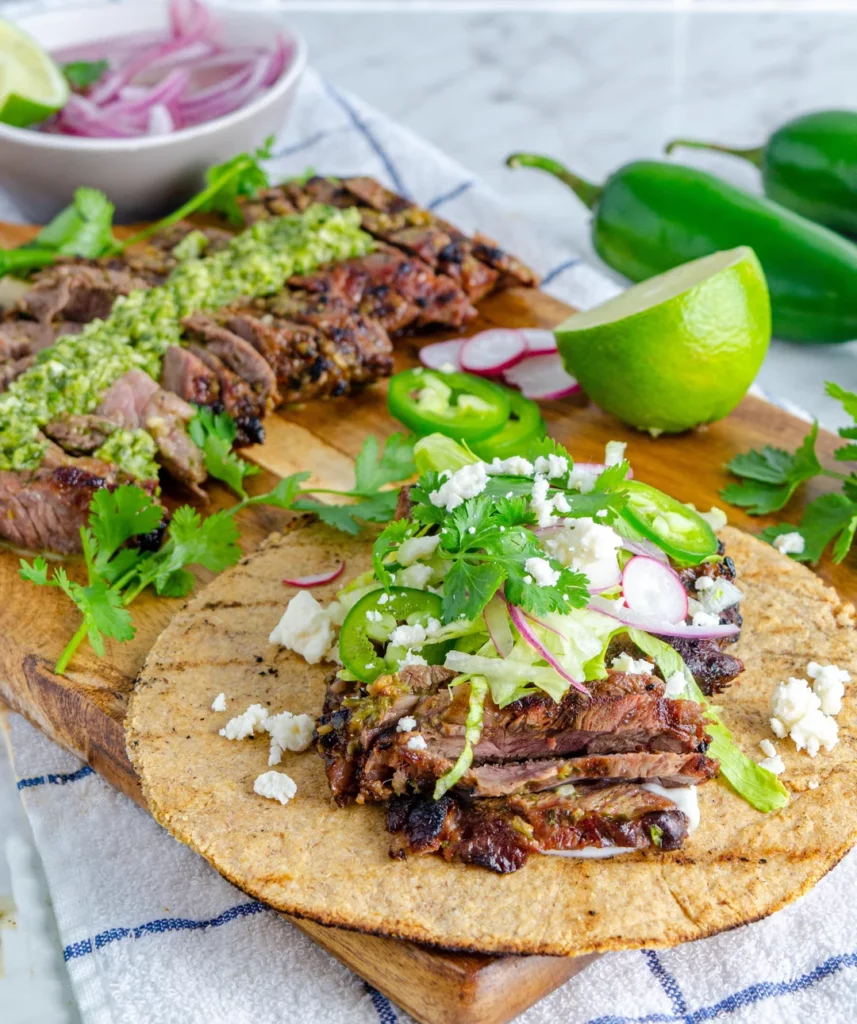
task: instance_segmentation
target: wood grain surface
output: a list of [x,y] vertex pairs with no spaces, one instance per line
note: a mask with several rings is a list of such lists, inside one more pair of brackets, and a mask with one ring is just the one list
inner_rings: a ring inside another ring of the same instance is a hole
[[[133,605],[137,634],[131,643],[108,642],[104,660],[84,646],[63,678],[52,672],[54,663],[78,624],[76,611],[60,592],[23,583],[17,573],[18,555],[4,549],[0,553],[0,697],[64,747],[77,755],[132,799],[143,805],[139,782],[125,754],[123,719],[133,682],[151,645],[181,604],[144,594]],[[289,918],[299,928],[425,1024],[503,1024],[581,970],[593,958],[496,957],[455,954]],[[805,423],[755,398],[747,398],[728,419],[703,430],[655,440],[625,427],[581,398],[545,404],[544,413],[550,433],[582,461],[601,461],[606,440],[624,440],[637,476],[704,510],[720,502],[718,491],[728,480],[722,464],[739,451],[767,443],[793,448],[807,431]],[[266,422],[266,443],[244,451],[264,471],[250,481],[254,492],[268,490],[278,477],[308,468],[316,485],[343,488],[351,484],[354,458],[368,434],[385,437],[399,428],[386,412],[386,389],[382,384],[354,397],[281,410]],[[489,326],[553,326],[570,314],[567,306],[537,291],[516,288],[485,300],[471,333]],[[241,515],[242,546],[250,551],[271,531],[281,527],[289,514],[255,507]],[[845,597],[857,601],[857,580],[851,558],[838,567],[825,559],[817,571]],[[419,345],[443,335],[403,339],[397,343],[397,369],[414,364]],[[32,229],[0,225],[0,245],[16,244],[32,235]],[[738,510],[729,509],[730,523],[756,532],[770,520],[751,519]],[[212,511],[234,501],[229,492],[215,484],[210,487]],[[813,483],[787,513],[794,522],[802,503],[823,490]],[[828,460],[837,439],[822,434],[818,452]],[[200,586],[210,577],[203,569],[195,573]],[[167,494],[167,501],[186,500],[179,492]],[[70,575],[80,574],[79,566],[70,566]]]

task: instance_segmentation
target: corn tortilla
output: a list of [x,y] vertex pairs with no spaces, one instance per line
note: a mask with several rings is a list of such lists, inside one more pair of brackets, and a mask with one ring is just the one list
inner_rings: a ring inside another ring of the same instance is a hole
[[[765,816],[754,810],[719,779],[699,788],[702,824],[678,852],[634,853],[604,860],[579,860],[532,855],[523,870],[504,876],[430,855],[392,861],[381,807],[333,805],[321,760],[314,751],[285,754],[279,767],[297,782],[297,795],[286,807],[253,794],[253,780],[268,769],[268,735],[233,743],[217,735],[227,720],[258,701],[274,712],[319,714],[330,665],[309,666],[296,654],[268,644],[267,638],[294,592],[282,579],[325,571],[344,558],[349,579],[370,567],[370,543],[302,520],[213,581],[176,616],[153,647],[139,679],[127,719],[127,748],[155,819],[238,886],[277,909],[327,924],[473,952],[574,955],[630,948],[671,946],[762,918],[798,898],[839,861],[857,839],[857,703],[848,690],[838,719],[840,740],[834,750],[810,759],[789,741],[779,742],[792,800],[784,810]],[[744,626],[737,650],[747,669],[717,701],[737,742],[752,758],[760,759],[759,740],[770,737],[769,702],[774,684],[792,675],[806,677],[806,662],[835,663],[857,677],[854,609],[810,571],[745,533],[726,527],[722,535],[738,569]],[[212,713],[209,705],[222,690],[228,698],[228,712]],[[312,591],[323,604],[332,597],[341,580]]]

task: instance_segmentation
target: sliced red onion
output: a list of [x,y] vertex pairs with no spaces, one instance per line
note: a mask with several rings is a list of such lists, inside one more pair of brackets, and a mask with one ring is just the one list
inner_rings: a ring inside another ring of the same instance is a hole
[[521,636],[561,677],[567,681],[577,690],[588,695],[589,691],[582,683],[574,679],[564,668],[533,631],[527,618],[520,607],[509,605],[509,610],[512,621]]
[[636,555],[627,562],[622,573],[622,589],[625,602],[632,611],[674,623],[683,623],[688,614],[688,600],[687,593],[678,574],[668,565],[647,555]]
[[159,104],[151,108],[148,119],[148,131],[150,135],[169,134],[174,128],[174,123],[173,118],[167,106]]
[[489,636],[501,658],[506,659],[514,647],[514,638],[510,628],[507,608],[505,602],[495,595],[484,609],[483,616]]
[[641,613],[635,612],[626,607],[617,607],[611,602],[599,596],[593,596],[588,604],[589,609],[606,615],[628,626],[656,635],[683,637],[691,639],[714,639],[737,635],[739,627],[732,624],[715,626],[697,627],[683,623],[669,623]]
[[462,368],[467,372],[489,376],[499,375],[515,366],[527,355],[528,349],[527,342],[522,332],[513,329],[497,328],[481,332],[466,340],[461,351],[460,359]]
[[579,391],[580,387],[577,381],[566,372],[558,353],[529,356],[502,374],[506,383],[519,388],[525,397],[535,400],[553,400],[565,398]]
[[342,561],[337,567],[332,570],[326,572],[307,575],[302,577],[284,579],[282,584],[303,588],[308,588],[329,583],[338,578],[344,570],[346,562]]
[[461,370],[460,354],[465,343],[465,339],[453,339],[423,346],[419,351],[419,358],[422,364],[429,368],[439,370],[451,364],[457,370]]
[[644,555],[669,565],[669,556],[663,551],[653,542],[644,538],[636,540],[623,539],[622,548],[636,555]]
[[554,333],[550,330],[534,328],[525,328],[520,331],[526,338],[529,355],[545,355],[553,353],[557,351],[557,342]]

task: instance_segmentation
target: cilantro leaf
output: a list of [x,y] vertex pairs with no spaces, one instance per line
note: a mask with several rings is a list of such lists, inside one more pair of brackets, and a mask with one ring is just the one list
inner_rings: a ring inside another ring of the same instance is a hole
[[238,199],[253,197],[270,186],[269,177],[260,165],[260,161],[271,159],[274,136],[270,134],[265,141],[253,154],[243,153],[208,169],[205,175],[206,188],[215,189],[199,208],[205,211],[223,214],[232,223],[243,224],[245,219]]
[[827,382],[825,386],[826,393],[831,397],[839,401],[843,406],[845,412],[853,419],[857,420],[857,394],[846,390],[834,382]]
[[23,558],[19,560],[19,574],[23,580],[29,581],[37,585],[48,585],[48,565],[46,560],[43,556],[39,556],[30,564]]
[[123,606],[121,594],[101,579],[85,588],[80,588],[74,601],[84,612],[84,619],[90,644],[99,657],[104,656],[103,637],[110,637],[122,642],[132,640],[136,631],[133,625],[130,612]]
[[462,560],[456,560],[444,579],[443,616],[445,622],[451,622],[460,618],[475,619],[505,581],[505,573],[499,564],[487,561],[479,562],[469,562]]
[[545,435],[533,441],[528,448],[525,455],[529,461],[534,462],[540,456],[546,457],[552,455],[558,456],[566,459],[571,467],[574,461],[567,449],[554,438]]
[[834,451],[834,457],[839,461],[857,461],[857,444],[852,443],[842,446]]
[[96,567],[103,567],[126,541],[137,535],[150,533],[161,525],[164,510],[146,491],[136,485],[122,485],[112,492],[104,488],[95,492],[90,504],[89,530],[97,546]]
[[83,90],[96,83],[109,68],[109,62],[104,60],[96,61],[75,61],[61,65],[63,74],[71,86],[78,90]]
[[606,467],[599,475],[596,480],[595,486],[596,490],[603,491],[612,491],[621,489],[627,478],[630,468],[630,464],[626,459],[619,463]]
[[117,251],[117,243],[112,231],[114,206],[103,193],[93,188],[82,187],[75,190],[73,202],[61,212],[39,232],[34,241],[34,246],[53,249],[58,254],[95,258]]
[[379,446],[377,438],[371,435],[366,439],[355,461],[355,479],[354,492],[361,494],[372,494],[385,485],[402,481],[413,475],[415,471],[414,454],[415,436],[395,433],[386,440],[383,451],[379,456]]
[[197,407],[196,414],[187,427],[192,439],[203,452],[207,471],[209,475],[223,482],[242,498],[248,497],[243,483],[246,478],[259,473],[259,467],[242,458],[231,450],[237,435],[237,428],[233,419],[225,412],[214,413],[210,407]]
[[400,519],[392,522],[380,533],[373,544],[372,559],[376,577],[386,588],[392,584],[392,575],[384,564],[387,557],[399,548],[402,543],[415,531],[408,519]]
[[819,427],[816,421],[794,454],[769,446],[734,457],[727,465],[728,470],[744,479],[741,484],[731,484],[721,490],[721,496],[729,503],[746,508],[749,515],[763,515],[783,508],[801,483],[821,473],[823,469],[815,453],[815,447]]
[[797,560],[814,563],[819,560],[828,544],[835,540],[833,551],[834,561],[841,562],[847,554],[857,530],[857,503],[843,494],[831,493],[819,497],[808,505],[797,527],[786,524],[766,528],[761,534],[761,538],[772,544],[778,536],[797,531],[803,536],[805,544],[804,551],[794,556]]

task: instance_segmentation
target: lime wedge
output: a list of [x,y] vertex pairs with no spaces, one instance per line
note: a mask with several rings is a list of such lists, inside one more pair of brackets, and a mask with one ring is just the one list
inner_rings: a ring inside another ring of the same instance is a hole
[[18,127],[23,127],[46,119],[64,106],[69,94],[68,84],[59,67],[35,40],[10,22],[0,19],[0,122]]
[[599,306],[571,317],[554,330],[566,366],[595,404],[634,427],[654,433],[679,432],[723,418],[740,402],[759,370],[771,338],[771,314],[767,284],[760,264],[753,250],[745,246],[700,258],[636,285]]

